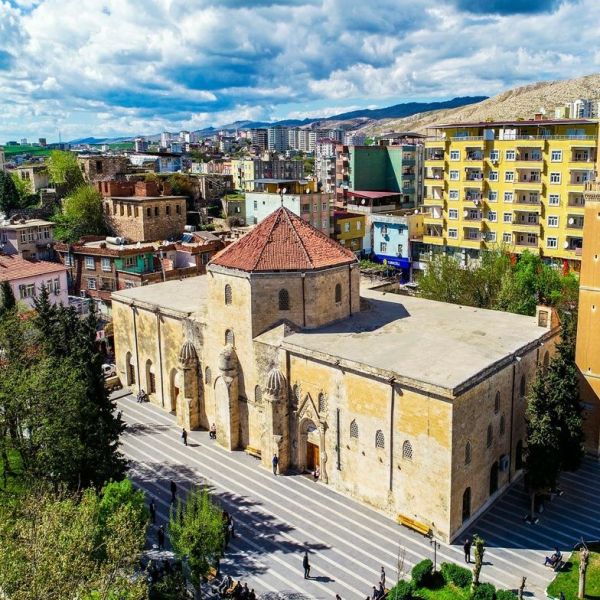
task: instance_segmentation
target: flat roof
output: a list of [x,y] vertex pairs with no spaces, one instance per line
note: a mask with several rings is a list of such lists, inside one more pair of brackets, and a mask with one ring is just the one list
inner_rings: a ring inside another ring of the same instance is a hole
[[136,305],[152,309],[157,307],[165,310],[188,314],[205,312],[208,293],[208,278],[205,274],[179,280],[173,280],[117,291],[112,293],[113,300]]
[[437,125],[430,128],[435,129],[440,129],[462,127],[486,127],[509,126],[536,126],[580,124],[585,125],[599,124],[597,120],[585,119],[545,119],[541,120],[531,119],[528,120],[494,121],[466,122]]
[[132,201],[140,202],[147,201],[168,200],[183,199],[187,198],[186,196],[164,195],[160,195],[158,196],[107,196],[103,197],[103,200],[109,200]]
[[385,197],[394,196],[402,196],[402,192],[382,191],[367,191],[353,190],[355,191],[348,190],[348,195],[349,195],[361,198],[372,199],[377,199]]
[[265,178],[258,179],[250,179],[244,181],[259,183],[290,183],[294,182],[303,183],[309,183],[309,180],[303,179],[287,179]]
[[550,333],[537,325],[536,317],[532,317],[457,305],[390,293],[361,289],[361,295],[369,300],[370,308],[354,315],[350,318],[312,331],[307,330],[287,336],[282,343],[284,348],[294,352],[321,355],[355,364],[357,368],[377,371],[398,378],[415,387],[435,387],[442,395],[455,395],[479,378],[489,368]]
[[28,219],[23,222],[19,221],[15,223],[11,223],[8,220],[0,223],[0,229],[18,229],[39,226],[54,226],[56,223],[40,219]]

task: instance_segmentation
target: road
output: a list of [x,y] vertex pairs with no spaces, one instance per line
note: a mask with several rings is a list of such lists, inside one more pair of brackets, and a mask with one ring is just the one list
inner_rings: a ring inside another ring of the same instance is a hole
[[[434,558],[429,540],[398,525],[386,516],[301,475],[276,476],[260,467],[258,461],[242,452],[229,453],[210,440],[207,432],[191,432],[185,448],[173,416],[149,404],[139,404],[131,396],[118,399],[118,406],[128,426],[122,440],[122,450],[131,462],[130,476],[155,499],[160,521],[167,521],[170,481],[175,480],[181,492],[204,483],[209,485],[215,500],[235,518],[237,536],[231,544],[222,565],[222,571],[247,583],[265,598],[333,598],[337,592],[345,600],[364,600],[378,581],[381,566],[385,567],[388,584],[397,577],[399,557],[405,574],[422,558]],[[534,598],[541,598],[554,573],[542,563],[556,543],[565,551],[582,535],[587,539],[600,539],[600,463],[588,459],[579,473],[566,475],[561,484],[565,493],[546,508],[537,525],[527,525],[523,519],[529,502],[519,482],[493,506],[470,530],[482,534],[487,545],[481,579],[504,589],[516,589],[524,574],[527,578],[527,589]],[[461,545],[442,544],[437,553],[438,564],[447,560],[465,564]],[[303,580],[302,559],[304,549],[309,551],[312,579]]]

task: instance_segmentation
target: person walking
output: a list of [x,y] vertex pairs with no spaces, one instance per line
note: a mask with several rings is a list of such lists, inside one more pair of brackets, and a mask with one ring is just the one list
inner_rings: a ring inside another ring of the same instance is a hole
[[278,458],[276,454],[274,454],[272,460],[273,474],[276,475],[277,475],[278,463],[279,462]]
[[152,524],[155,524],[156,520],[156,510],[155,506],[154,501],[152,498],[150,501],[149,507],[150,519]]
[[381,566],[380,581],[381,584],[385,589],[386,577],[385,571],[383,566]]
[[187,442],[188,434],[185,428],[183,428],[182,431],[181,437],[182,437],[184,445],[187,446],[188,444]]
[[164,549],[165,536],[164,529],[163,525],[160,525],[157,532],[158,549],[160,551]]
[[305,551],[303,560],[304,576],[305,579],[310,579],[310,565],[307,551]]
[[173,481],[170,482],[171,499],[171,503],[174,503],[176,499],[177,487],[176,483]]
[[335,600],[342,600],[341,596],[338,594],[335,595]]
[[463,548],[464,550],[465,561],[468,565],[471,561],[470,559],[471,547],[472,543],[470,538],[468,537],[467,537],[464,542]]

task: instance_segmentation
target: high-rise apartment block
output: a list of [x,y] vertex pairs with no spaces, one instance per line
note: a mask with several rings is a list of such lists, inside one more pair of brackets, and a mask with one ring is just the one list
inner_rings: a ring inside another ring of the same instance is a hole
[[582,249],[584,214],[584,184],[593,179],[597,166],[597,148],[598,122],[584,119],[565,119],[553,120],[538,118],[532,120],[449,124],[436,128],[435,135],[426,141],[424,203],[428,210],[423,241],[434,251],[436,247],[466,259],[476,259],[481,251],[503,245],[516,254],[528,250],[552,259],[567,261],[567,266],[578,269]]

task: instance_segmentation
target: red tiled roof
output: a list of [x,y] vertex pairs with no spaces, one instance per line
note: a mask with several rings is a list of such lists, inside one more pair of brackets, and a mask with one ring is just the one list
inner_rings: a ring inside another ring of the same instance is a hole
[[247,234],[214,256],[209,264],[253,272],[280,271],[307,271],[357,262],[355,254],[328,237],[285,207],[280,207]]
[[43,261],[32,261],[23,259],[16,255],[8,255],[0,254],[0,281],[9,281],[53,273],[62,271],[66,271],[66,267],[62,264]]

